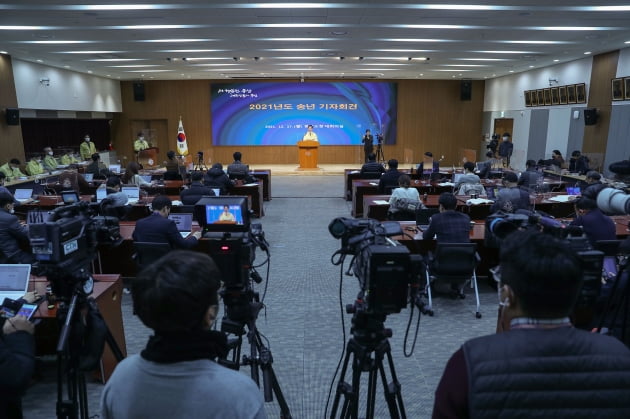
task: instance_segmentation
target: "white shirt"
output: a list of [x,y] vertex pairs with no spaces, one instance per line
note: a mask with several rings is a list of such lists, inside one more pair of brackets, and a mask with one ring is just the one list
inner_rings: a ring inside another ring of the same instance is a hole
[[310,131],[306,132],[303,138],[303,140],[307,140],[318,141],[318,137],[317,136],[314,132]]

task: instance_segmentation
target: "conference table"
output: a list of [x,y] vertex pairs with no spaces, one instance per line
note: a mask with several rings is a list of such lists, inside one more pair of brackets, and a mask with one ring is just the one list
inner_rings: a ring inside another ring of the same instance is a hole
[[[125,357],[127,354],[121,306],[123,287],[121,277],[118,273],[105,275],[101,274],[94,275],[94,290],[90,296],[96,301],[99,310],[120,350]],[[46,297],[39,302],[38,308],[33,317],[42,320],[36,328],[36,355],[45,355],[54,354],[59,337],[60,327],[56,318],[59,301],[49,307]],[[104,384],[111,375],[118,362],[108,345],[106,343],[99,369],[94,375]],[[31,276],[28,291],[37,291],[39,295],[46,296],[49,282],[46,277]]]

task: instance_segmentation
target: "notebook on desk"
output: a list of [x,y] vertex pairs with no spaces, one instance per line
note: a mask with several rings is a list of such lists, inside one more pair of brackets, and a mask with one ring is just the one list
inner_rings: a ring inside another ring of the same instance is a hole
[[129,205],[133,205],[139,202],[140,198],[140,191],[139,187],[133,186],[123,186],[121,189],[122,192],[127,195]]
[[18,201],[22,204],[32,201],[32,199],[33,189],[16,189],[14,193],[14,199]]
[[0,304],[6,297],[15,300],[21,298],[28,290],[28,285],[30,276],[31,264],[0,264]]
[[178,230],[183,238],[186,238],[191,232],[192,228],[193,214],[191,213],[178,213],[174,214],[169,214],[169,219],[174,221],[176,225]]

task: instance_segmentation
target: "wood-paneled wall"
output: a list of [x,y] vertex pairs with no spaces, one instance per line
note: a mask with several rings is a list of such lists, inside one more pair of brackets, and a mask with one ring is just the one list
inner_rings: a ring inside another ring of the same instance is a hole
[[6,122],[5,112],[7,107],[18,108],[17,99],[11,57],[4,54],[0,54],[0,166],[12,158],[18,158],[24,164],[24,146],[21,128],[20,126],[9,126]]
[[611,79],[616,77],[619,54],[619,49],[611,52],[594,56],[593,59],[592,69],[587,102],[589,108],[596,108],[598,113],[598,122],[594,125],[585,126],[582,151],[588,153],[600,153],[606,149],[612,108],[611,99]]
[[[252,165],[267,164],[298,164],[298,159],[296,146],[284,146],[212,147],[211,142],[210,90],[211,80],[183,80],[179,81],[145,81],[145,101],[134,101],[132,82],[121,82],[123,113],[116,115],[112,124],[113,141],[119,155],[131,157],[133,141],[136,133],[132,129],[132,121],[166,120],[172,146],[167,148],[174,149],[179,117],[182,116],[190,153],[195,156],[197,151],[203,151],[205,161],[228,163],[232,161],[232,153],[237,150],[243,152],[243,160]],[[445,155],[443,165],[458,164],[460,149],[477,149],[482,135],[482,115],[484,88],[484,81],[473,81],[472,101],[460,101],[460,80],[395,80],[398,84],[398,136],[396,145],[386,146],[384,152],[386,159],[396,158],[405,166],[405,154],[413,162],[419,162],[424,151],[432,151],[435,156]],[[359,164],[363,161],[361,146],[321,146],[318,160],[323,163],[340,164],[350,163]],[[167,150],[160,139],[160,158],[164,157]]]

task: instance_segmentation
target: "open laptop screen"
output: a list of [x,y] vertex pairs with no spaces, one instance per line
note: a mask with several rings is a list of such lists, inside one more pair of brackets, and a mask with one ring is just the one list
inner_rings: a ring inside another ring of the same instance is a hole
[[129,201],[138,201],[139,199],[139,189],[138,187],[130,186],[123,186],[121,190],[123,193],[127,195]]
[[62,200],[64,204],[73,204],[79,202],[79,195],[74,191],[62,191],[61,194]]
[[31,198],[32,197],[33,189],[16,189],[14,193],[14,198],[18,200],[26,200]]
[[462,173],[457,173],[453,174],[453,183],[458,183],[462,176],[464,176],[464,174]]
[[110,164],[109,166],[109,170],[114,173],[121,173],[121,165],[119,164]]
[[169,214],[168,218],[174,221],[177,227],[178,231],[184,232],[188,232],[192,230],[193,213],[176,213],[174,214]]
[[30,276],[31,264],[0,264],[0,303],[6,298],[17,299],[22,297],[28,290],[28,285]]

